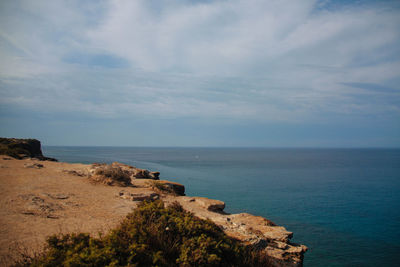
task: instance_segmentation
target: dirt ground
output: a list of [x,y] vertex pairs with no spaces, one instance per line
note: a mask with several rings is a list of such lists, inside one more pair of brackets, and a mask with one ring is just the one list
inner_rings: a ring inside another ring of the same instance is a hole
[[[13,255],[18,254],[20,249],[31,251],[38,251],[42,247],[47,236],[52,234],[72,232],[88,232],[94,234],[106,231],[117,224],[136,206],[137,202],[123,199],[118,196],[122,188],[90,183],[86,176],[90,165],[64,163],[45,161],[40,161],[32,159],[20,160],[12,159],[6,156],[0,156],[0,248],[0,266],[7,265]],[[123,188],[123,189],[132,193],[148,191],[149,188]]]

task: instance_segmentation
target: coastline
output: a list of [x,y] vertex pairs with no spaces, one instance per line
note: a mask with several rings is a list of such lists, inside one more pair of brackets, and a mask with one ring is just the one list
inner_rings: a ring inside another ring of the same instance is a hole
[[[2,212],[1,221],[6,230],[1,233],[1,255],[4,260],[8,254],[8,245],[29,244],[29,247],[38,249],[44,241],[45,237],[52,233],[81,231],[96,234],[100,231],[106,231],[110,229],[126,216],[140,201],[154,194],[158,194],[159,198],[167,205],[175,201],[179,202],[186,210],[203,219],[209,219],[222,228],[227,235],[235,238],[264,250],[273,260],[274,266],[302,266],[303,256],[307,249],[304,245],[292,244],[290,240],[292,233],[264,218],[245,213],[235,214],[228,214],[223,211],[225,204],[221,201],[198,197],[181,196],[160,191],[149,183],[155,179],[132,179],[132,187],[109,186],[101,184],[93,184],[87,178],[94,166],[87,164],[76,164],[48,161],[42,161],[32,158],[20,160],[13,159],[7,156],[1,156],[0,164],[2,184],[7,186],[2,187]],[[160,181],[167,185],[180,185],[176,183],[164,180]]]

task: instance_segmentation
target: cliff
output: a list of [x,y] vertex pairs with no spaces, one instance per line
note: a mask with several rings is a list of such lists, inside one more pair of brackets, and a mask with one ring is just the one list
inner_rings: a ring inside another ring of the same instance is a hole
[[176,183],[159,179],[159,173],[136,168],[132,166],[119,163],[86,165],[47,161],[40,161],[35,158],[27,158],[18,160],[5,156],[0,156],[0,178],[3,185],[0,189],[1,198],[0,203],[1,208],[0,221],[3,229],[0,233],[0,264],[10,262],[12,255],[22,247],[28,247],[34,251],[39,251],[48,235],[63,232],[85,232],[96,234],[100,231],[104,232],[114,227],[133,209],[143,200],[151,201],[161,199],[167,206],[177,202],[185,209],[201,219],[209,219],[221,228],[228,235],[260,250],[270,257],[273,266],[302,266],[303,255],[307,249],[304,245],[292,244],[290,240],[292,233],[264,218],[245,213],[235,214],[224,213],[225,202],[199,197],[184,196],[184,186]]
[[51,158],[43,156],[41,148],[41,144],[39,140],[33,139],[26,139],[8,138],[4,138],[0,137],[0,154],[7,155],[17,159],[31,158],[35,158],[41,160],[45,160],[56,161],[56,159]]

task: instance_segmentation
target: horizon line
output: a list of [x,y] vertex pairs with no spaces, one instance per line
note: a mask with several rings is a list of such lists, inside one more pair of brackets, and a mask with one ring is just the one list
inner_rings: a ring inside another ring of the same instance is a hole
[[370,146],[372,147],[364,146],[357,146],[352,147],[338,146],[339,147],[331,146],[140,146],[130,145],[126,146],[118,145],[43,145],[42,143],[42,147],[76,147],[99,148],[228,148],[251,149],[308,149],[400,149],[400,147],[394,146],[396,147],[382,146]]

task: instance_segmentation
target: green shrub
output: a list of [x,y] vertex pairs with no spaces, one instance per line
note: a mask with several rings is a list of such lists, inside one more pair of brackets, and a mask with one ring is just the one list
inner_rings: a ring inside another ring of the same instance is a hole
[[87,234],[73,234],[49,237],[47,241],[47,247],[43,254],[23,263],[18,263],[19,266],[268,266],[268,259],[260,253],[252,250],[248,247],[244,246],[240,242],[225,235],[221,229],[211,221],[199,219],[192,214],[185,211],[180,205],[176,203],[166,208],[161,200],[152,202],[145,202],[132,213],[127,216],[119,226],[104,237],[96,238],[91,237]]

